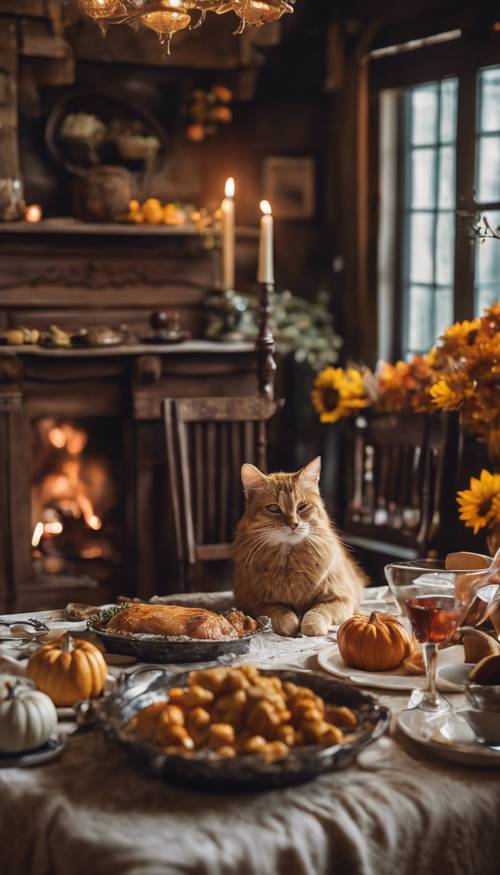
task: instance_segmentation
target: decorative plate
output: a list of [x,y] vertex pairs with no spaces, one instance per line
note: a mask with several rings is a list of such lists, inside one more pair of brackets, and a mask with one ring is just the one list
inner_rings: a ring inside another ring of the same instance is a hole
[[134,759],[147,771],[170,782],[213,792],[251,791],[273,789],[307,781],[327,771],[343,768],[352,762],[360,751],[377,739],[386,731],[391,712],[370,695],[317,673],[302,671],[276,670],[260,670],[262,674],[278,676],[283,680],[309,687],[331,704],[350,707],[360,719],[354,739],[347,743],[328,746],[307,746],[294,748],[284,761],[268,763],[257,755],[250,755],[221,760],[204,752],[184,756],[168,753],[163,749],[136,739],[127,728],[129,721],[143,708],[162,698],[171,686],[182,686],[187,683],[189,672],[171,674],[161,670],[161,676],[140,692],[126,685],[98,700],[93,700],[90,706],[90,715],[109,737],[122,744]]
[[175,637],[141,634],[130,634],[107,632],[104,623],[109,620],[109,608],[87,622],[87,626],[101,641],[109,652],[130,655],[142,662],[165,663],[192,663],[216,660],[222,656],[241,655],[249,651],[251,641],[255,636],[272,630],[271,621],[266,617],[257,618],[258,627],[255,632],[238,638],[213,640],[205,639],[195,639],[182,636]]

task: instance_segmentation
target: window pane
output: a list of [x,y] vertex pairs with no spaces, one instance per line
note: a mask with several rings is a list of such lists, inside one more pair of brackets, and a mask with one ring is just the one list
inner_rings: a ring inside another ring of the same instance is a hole
[[481,137],[479,143],[479,170],[478,193],[478,201],[485,203],[492,202],[500,200],[500,136],[489,136],[485,137]]
[[434,337],[439,335],[449,325],[453,322],[453,289],[450,287],[437,290],[435,298],[435,310]]
[[428,287],[417,286],[409,287],[408,294],[408,347],[410,351],[417,352],[425,350],[430,348],[434,339],[433,324],[433,300],[432,289]]
[[439,149],[439,193],[438,204],[440,208],[450,209],[454,207],[455,201],[455,148],[451,146],[446,146]]
[[433,241],[434,219],[433,214],[421,213],[416,213],[411,216],[410,223],[410,238],[409,242],[410,258],[410,269],[409,274],[410,280],[414,283],[433,283]]
[[411,204],[413,208],[433,208],[435,205],[435,164],[436,154],[434,149],[426,149],[413,149],[412,156],[411,181]]
[[456,126],[458,83],[457,79],[447,79],[440,82],[409,89],[404,93],[406,123],[402,142],[405,189],[403,202],[406,206],[402,216],[404,245],[402,286],[404,291],[404,329],[403,348],[405,355],[411,352],[424,352],[432,346],[438,332],[453,319],[453,301],[456,191]]
[[482,315],[484,309],[496,302],[500,301],[500,284],[492,287],[490,286],[480,286],[476,291],[476,316]]
[[[476,243],[476,281],[479,286],[483,286],[487,284],[500,284],[500,241],[492,239],[487,239],[482,243]],[[494,228],[500,224],[500,211],[489,211],[486,215],[490,224]]]
[[437,221],[436,252],[436,283],[439,285],[451,285],[453,281],[454,271],[454,242],[455,218],[453,213],[439,213]]
[[481,97],[481,104],[480,127],[481,131],[500,131],[500,67],[483,70],[480,77]]
[[449,79],[441,82],[441,108],[440,131],[440,141],[444,143],[454,142],[456,138],[456,121],[457,99],[457,81],[454,79]]
[[411,96],[411,127],[412,135],[411,140],[414,145],[419,145],[432,144],[436,142],[438,105],[438,96],[437,85],[431,85],[413,89]]

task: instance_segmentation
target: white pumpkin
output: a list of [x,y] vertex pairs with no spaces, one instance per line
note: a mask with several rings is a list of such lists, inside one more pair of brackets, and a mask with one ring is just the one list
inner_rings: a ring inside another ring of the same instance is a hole
[[0,753],[15,753],[35,749],[45,744],[56,728],[57,722],[57,711],[51,699],[43,693],[20,684],[9,686],[6,698],[0,701]]

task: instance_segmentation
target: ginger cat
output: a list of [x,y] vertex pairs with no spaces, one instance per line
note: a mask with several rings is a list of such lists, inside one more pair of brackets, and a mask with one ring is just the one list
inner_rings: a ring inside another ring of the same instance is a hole
[[266,475],[250,464],[243,464],[241,475],[246,498],[246,510],[237,527],[233,554],[235,566],[234,594],[237,608],[254,616],[266,615],[271,618],[274,631],[283,636],[294,636],[300,632],[309,636],[325,635],[331,625],[340,624],[359,608],[363,589],[367,582],[365,575],[351,558],[331,524],[319,492],[321,459],[319,457],[294,474],[279,473]]

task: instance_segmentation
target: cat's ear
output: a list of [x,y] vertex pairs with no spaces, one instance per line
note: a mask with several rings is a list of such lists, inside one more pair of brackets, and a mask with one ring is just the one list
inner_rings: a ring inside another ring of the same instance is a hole
[[298,473],[297,478],[301,485],[302,486],[309,489],[317,489],[319,482],[321,470],[321,458],[319,456],[302,468]]
[[241,477],[243,486],[245,493],[266,486],[267,482],[267,477],[255,466],[246,462],[242,467],[241,472]]

